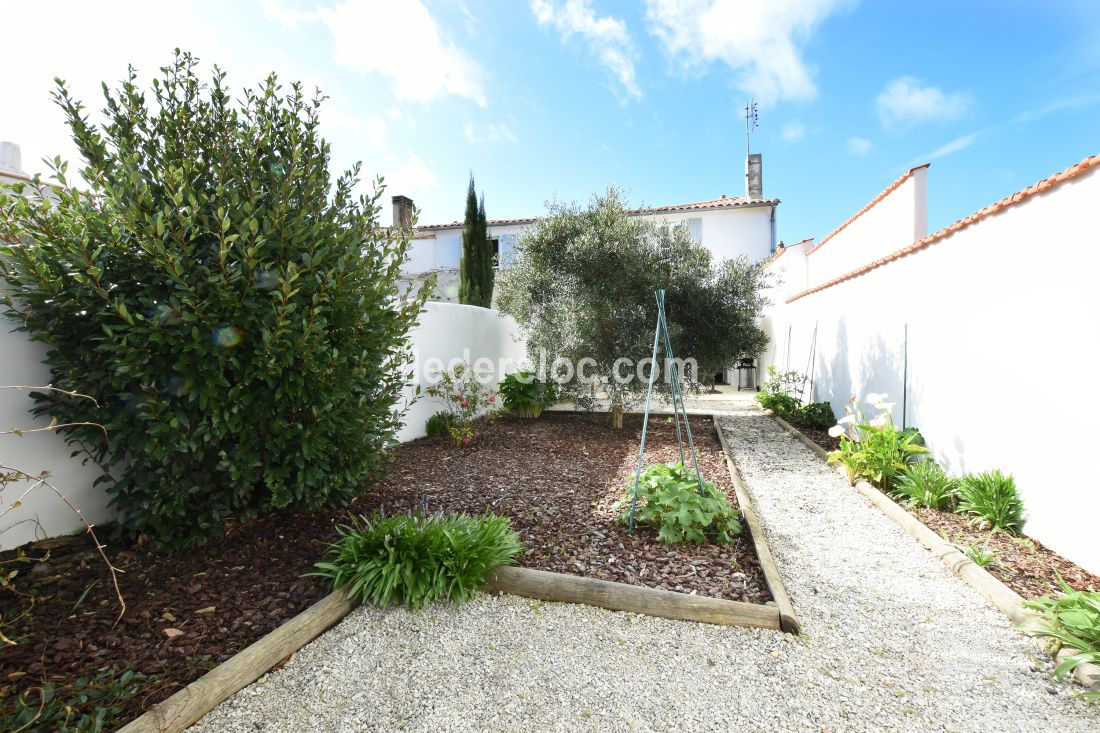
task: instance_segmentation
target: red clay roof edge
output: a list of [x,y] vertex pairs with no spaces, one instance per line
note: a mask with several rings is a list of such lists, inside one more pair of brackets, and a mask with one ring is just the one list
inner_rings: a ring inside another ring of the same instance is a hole
[[1100,153],[1084,159],[1066,169],[1011,195],[993,203],[974,213],[912,244],[831,280],[798,293],[786,300],[788,304],[807,296],[829,288],[864,274],[929,246],[988,217],[1013,206],[1037,194],[1048,191],[1088,171],[1100,166]]
[[807,252],[807,256],[819,249],[827,242],[860,217],[880,202],[912,176],[916,171],[930,167],[931,163],[928,163],[911,168],[890,184],[873,199],[826,236],[815,246]]

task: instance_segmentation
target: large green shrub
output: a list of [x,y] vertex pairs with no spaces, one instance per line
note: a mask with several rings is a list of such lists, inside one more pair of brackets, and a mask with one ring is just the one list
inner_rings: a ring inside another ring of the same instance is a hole
[[484,195],[478,200],[473,176],[471,173],[467,195],[459,273],[459,303],[491,308],[495,276],[492,245],[489,235],[485,208]]
[[231,95],[219,70],[205,86],[190,55],[180,53],[152,87],[153,103],[148,104],[133,72],[114,94],[106,90],[106,124],[94,127],[60,80],[55,95],[85,162],[79,184],[68,179],[67,165],[56,160],[51,200],[30,195],[45,184],[17,185],[0,198],[0,266],[11,291],[5,302],[21,328],[46,345],[53,385],[96,397],[98,405],[37,394],[35,413],[53,415],[62,423],[102,423],[107,433],[79,425],[63,429],[68,440],[103,465],[110,464],[119,479],[108,487],[125,529],[178,545],[216,534],[223,520],[289,506],[316,508],[356,493],[380,468],[383,451],[401,417],[392,411],[404,382],[408,330],[415,322],[428,290],[402,301],[396,286],[409,244],[409,232],[379,227],[379,189],[370,198],[354,195],[358,166],[333,180],[329,172],[329,146],[318,134],[320,97],[308,101],[297,83],[284,90],[271,75],[258,90]]
[[339,528],[340,538],[329,546],[325,561],[316,564],[318,575],[329,579],[334,589],[347,586],[349,598],[383,607],[395,603],[418,609],[430,601],[448,599],[458,603],[468,600],[485,581],[492,569],[502,565],[511,565],[522,550],[522,543],[506,518],[488,514],[478,517],[461,514],[412,514],[354,519],[350,525]]

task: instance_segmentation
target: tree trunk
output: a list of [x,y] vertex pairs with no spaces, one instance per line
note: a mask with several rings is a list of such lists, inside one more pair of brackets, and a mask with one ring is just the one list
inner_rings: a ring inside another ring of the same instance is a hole
[[623,429],[623,423],[624,409],[622,405],[613,405],[611,411],[611,424],[613,429]]

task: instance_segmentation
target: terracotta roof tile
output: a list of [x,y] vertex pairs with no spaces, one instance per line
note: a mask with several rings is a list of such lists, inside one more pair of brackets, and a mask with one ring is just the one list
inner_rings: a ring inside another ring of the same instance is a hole
[[805,254],[809,255],[819,249],[827,242],[876,205],[910,178],[918,170],[928,168],[930,164],[926,164],[910,169],[894,181],[867,204],[854,214],[833,231],[822,239],[818,244]]
[[1094,168],[1100,167],[1100,153],[1085,159],[1061,172],[1053,175],[994,203],[912,244],[831,280],[798,293],[787,299],[787,304],[859,276],[925,248],[992,215],[1017,204],[1035,195],[1052,189]]
[[[744,197],[723,197],[717,199],[681,204],[633,209],[627,211],[632,215],[644,215],[671,212],[679,212],[774,206],[780,203],[778,198],[765,199],[748,199]],[[535,222],[536,218],[516,218],[512,219],[491,219],[486,223],[490,226],[529,224]],[[464,225],[460,220],[445,224],[435,224],[419,226],[417,230],[434,230],[460,228]]]

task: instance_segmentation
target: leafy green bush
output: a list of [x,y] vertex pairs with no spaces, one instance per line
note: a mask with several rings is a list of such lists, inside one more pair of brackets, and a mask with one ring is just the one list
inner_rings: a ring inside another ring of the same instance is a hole
[[388,517],[379,516],[352,518],[351,525],[338,528],[340,538],[329,546],[325,561],[316,564],[318,576],[330,579],[334,589],[348,586],[349,598],[381,607],[396,603],[412,608],[421,608],[425,603],[446,598],[458,603],[465,602],[485,581],[488,573],[495,567],[512,564],[522,547],[518,534],[513,531],[507,518],[487,514],[478,518],[463,514],[411,514]]
[[543,409],[554,404],[556,396],[553,385],[543,382],[530,372],[521,370],[513,374],[507,375],[502,381],[498,389],[503,399],[505,408],[516,412],[517,416],[529,418],[537,418],[541,413]]
[[958,480],[946,474],[940,466],[930,459],[909,464],[899,471],[891,488],[893,494],[907,500],[911,505],[946,511],[950,511],[958,501]]
[[1013,477],[1004,475],[998,470],[979,474],[968,474],[960,480],[958,489],[960,498],[957,512],[974,515],[974,521],[996,530],[1019,531],[1025,523],[1023,502],[1017,491]]
[[[1076,591],[1059,577],[1063,591],[1055,598],[1045,596],[1024,602],[1025,607],[1042,613],[1044,624],[1037,628],[1029,626],[1028,630],[1043,636],[1055,639],[1059,644],[1077,652],[1058,665],[1055,672],[1061,678],[1083,663],[1100,664],[1100,591]],[[1100,692],[1085,693],[1095,699],[1100,699]]]
[[133,72],[114,95],[105,89],[107,124],[94,127],[61,81],[55,95],[86,164],[79,183],[67,178],[67,164],[55,160],[51,205],[27,194],[45,184],[15,183],[0,193],[0,242],[0,271],[9,288],[4,300],[19,327],[46,345],[52,385],[95,397],[98,405],[35,392],[36,414],[56,417],[67,440],[116,473],[118,480],[108,487],[124,528],[178,546],[219,534],[222,521],[289,506],[316,508],[354,495],[376,474],[402,416],[393,412],[406,380],[407,333],[418,317],[428,287],[406,301],[399,296],[398,283],[410,242],[407,228],[387,230],[378,223],[380,189],[370,198],[354,196],[358,167],[333,180],[328,170],[330,147],[318,134],[320,98],[308,101],[297,83],[284,95],[273,75],[259,89],[230,93],[219,70],[206,85],[196,74],[196,61],[184,53],[155,81],[149,106]]
[[57,731],[63,733],[98,733],[117,729],[125,704],[140,692],[147,679],[144,675],[128,669],[121,672],[110,670],[78,678],[72,686],[59,689],[51,684],[27,688],[17,693],[14,685],[0,686],[0,731]]
[[445,435],[449,435],[453,419],[450,413],[445,411],[441,411],[434,414],[427,420],[426,427],[426,434],[430,437],[440,437]]
[[840,448],[828,454],[828,461],[841,463],[845,466],[849,480],[853,484],[860,478],[865,479],[884,491],[891,492],[896,476],[919,456],[929,452],[919,431],[914,428],[899,429],[893,424],[891,412],[894,404],[886,401],[886,395],[868,394],[867,401],[880,412],[872,419],[867,418],[861,402],[855,396],[846,407],[846,413],[828,433],[840,439]]
[[[695,472],[679,464],[671,465],[660,464],[648,467],[640,476],[635,523],[657,527],[659,540],[671,544],[682,542],[703,543],[709,539],[718,544],[728,544],[741,530],[737,512],[730,504],[728,497],[711,482],[703,481],[703,494],[700,494],[699,484]],[[628,483],[625,496],[617,503],[619,508],[625,508],[619,519],[625,523],[629,522],[634,483],[632,478]]]
[[831,405],[826,402],[818,402],[800,406],[793,416],[796,425],[821,429],[825,429],[835,424],[835,417]]
[[761,391],[756,396],[756,400],[763,408],[771,410],[776,414],[785,419],[793,414],[796,414],[800,406],[798,400],[783,392],[765,392]]

